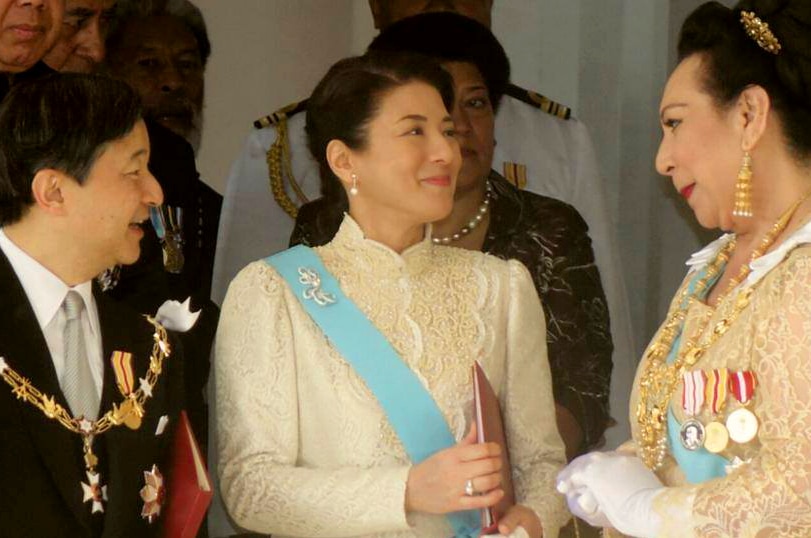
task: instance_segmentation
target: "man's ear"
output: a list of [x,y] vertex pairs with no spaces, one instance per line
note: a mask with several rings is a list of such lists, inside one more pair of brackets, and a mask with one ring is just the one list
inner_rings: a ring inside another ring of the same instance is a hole
[[36,173],[31,183],[32,195],[35,206],[46,212],[53,214],[64,214],[65,198],[63,190],[67,185],[66,181],[74,181],[61,171],[50,169],[42,169]]
[[335,139],[329,142],[326,149],[326,159],[332,171],[340,180],[346,189],[349,189],[352,183],[353,165],[353,157],[351,149],[342,141]]
[[758,143],[766,130],[771,109],[771,100],[765,89],[757,85],[752,85],[742,91],[736,104],[738,123],[742,132],[741,143],[743,151],[751,151]]

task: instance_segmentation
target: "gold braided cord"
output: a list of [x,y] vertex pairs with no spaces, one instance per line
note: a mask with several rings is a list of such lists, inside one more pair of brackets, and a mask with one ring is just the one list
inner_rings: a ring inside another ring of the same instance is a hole
[[[699,345],[709,326],[710,315],[704,321],[704,325],[695,331],[695,336],[681,348],[672,364],[667,364],[667,358],[685,320],[690,301],[701,296],[707,285],[716,276],[728,259],[737,242],[733,238],[722,249],[708,267],[705,276],[696,283],[692,296],[688,297],[689,285],[685,285],[678,299],[679,306],[667,320],[657,339],[650,347],[644,359],[645,363],[640,381],[639,400],[636,411],[636,417],[640,429],[639,456],[650,469],[657,470],[662,466],[667,450],[667,415],[670,403],[679,380],[688,369],[697,363],[707,350],[726,333],[738,317],[748,306],[755,286],[751,286],[737,293],[731,312],[715,324],[706,341]],[[811,191],[799,199],[781,215],[753,252],[748,263],[742,266],[737,276],[731,279],[724,292],[716,301],[717,309],[726,301],[730,293],[748,276],[752,262],[763,255],[786,228],[793,215],[802,203],[811,196]]]
[[778,55],[782,47],[778,40],[769,27],[768,23],[764,22],[752,11],[742,11],[740,20],[748,36],[752,39],[764,50],[772,54]]
[[285,115],[280,113],[275,125],[277,133],[277,138],[268,150],[266,157],[271,191],[277,203],[291,218],[295,219],[298,212],[298,207],[289,196],[285,188],[285,181],[289,184],[302,205],[309,200],[295,179],[292,169],[292,160],[289,147],[287,119]]
[[[84,421],[73,417],[60,404],[56,403],[54,396],[47,396],[34,387],[29,380],[21,376],[7,364],[0,375],[11,388],[15,397],[20,400],[25,400],[42,411],[47,418],[56,420],[69,431],[85,436],[97,435],[123,423],[128,413],[138,413],[143,414],[143,406],[149,396],[140,388],[126,396],[119,406],[115,405],[100,418],[82,427]],[[145,316],[148,322],[152,324],[155,329],[152,353],[150,357],[150,363],[145,379],[151,387],[155,386],[162,372],[163,361],[170,355],[171,351],[166,331],[163,326],[149,316]],[[132,401],[131,405],[125,405],[127,401]]]

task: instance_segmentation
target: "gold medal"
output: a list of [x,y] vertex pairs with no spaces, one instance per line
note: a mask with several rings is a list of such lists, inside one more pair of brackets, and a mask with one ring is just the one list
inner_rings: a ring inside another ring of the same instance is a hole
[[726,422],[726,426],[729,432],[729,436],[735,443],[744,444],[749,442],[756,436],[759,426],[758,420],[752,412],[745,408],[740,408],[729,414]]
[[705,426],[705,437],[704,446],[709,452],[717,454],[723,451],[727,447],[729,440],[729,434],[725,426],[719,422],[714,421]]
[[162,243],[163,257],[165,270],[170,273],[177,274],[181,273],[185,262],[182,245],[182,240],[180,234],[167,231],[166,235]]

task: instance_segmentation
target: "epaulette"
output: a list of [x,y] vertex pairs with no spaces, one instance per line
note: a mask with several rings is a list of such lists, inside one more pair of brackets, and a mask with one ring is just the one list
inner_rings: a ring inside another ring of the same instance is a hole
[[260,129],[276,125],[283,120],[293,116],[298,113],[306,110],[308,101],[308,98],[301,101],[294,102],[268,115],[262,117],[253,122],[253,124],[256,129]]
[[[277,136],[275,141],[269,148],[266,155],[266,162],[268,166],[269,185],[276,202],[291,218],[296,219],[299,205],[306,203],[308,200],[293,174],[289,140],[287,130],[287,119],[306,109],[308,100],[306,99],[286,106],[267,116],[262,117],[254,122],[255,128],[260,129],[272,126],[277,130]],[[290,188],[299,200],[298,206],[288,194],[285,183],[289,184]]]
[[531,90],[527,90],[516,85],[512,84],[508,84],[505,94],[541,110],[560,119],[567,120],[571,118],[571,109]]

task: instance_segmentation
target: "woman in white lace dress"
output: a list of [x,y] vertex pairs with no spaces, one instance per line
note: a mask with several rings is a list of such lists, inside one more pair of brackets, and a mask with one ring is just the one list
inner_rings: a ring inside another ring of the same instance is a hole
[[[412,536],[445,538],[459,531],[446,514],[492,506],[502,498],[499,445],[475,443],[475,429],[471,428],[472,402],[471,366],[478,359],[499,396],[508,439],[517,504],[504,516],[497,531],[507,535],[520,527],[532,537],[554,537],[566,518],[561,499],[554,491],[554,476],[564,462],[563,446],[557,431],[541,309],[528,272],[520,263],[503,261],[481,253],[432,244],[429,223],[449,214],[461,158],[449,113],[454,95],[448,75],[424,59],[374,55],[338,62],[317,87],[308,105],[307,128],[310,147],[324,174],[345,188],[351,208],[334,240],[314,250],[320,263],[336,280],[341,291],[382,334],[435,405],[452,438],[450,445],[414,463],[374,392],[306,310],[307,304],[268,260],[251,263],[233,280],[224,303],[216,346],[216,391],[220,481],[226,508],[240,527],[277,536]],[[310,284],[309,297],[327,306],[332,298],[318,289],[325,274],[299,267],[300,278]],[[393,371],[386,391],[398,384]]]
[[656,161],[659,172],[669,177],[703,226],[728,232],[689,259],[690,269],[641,362],[630,402],[633,440],[617,452],[588,454],[571,463],[561,476],[561,489],[566,491],[570,507],[591,522],[608,526],[633,537],[804,538],[811,536],[811,286],[811,3],[807,0],[741,0],[733,9],[712,1],[701,6],[684,22],[679,43],[680,62],[668,81],[659,110],[664,135]]

